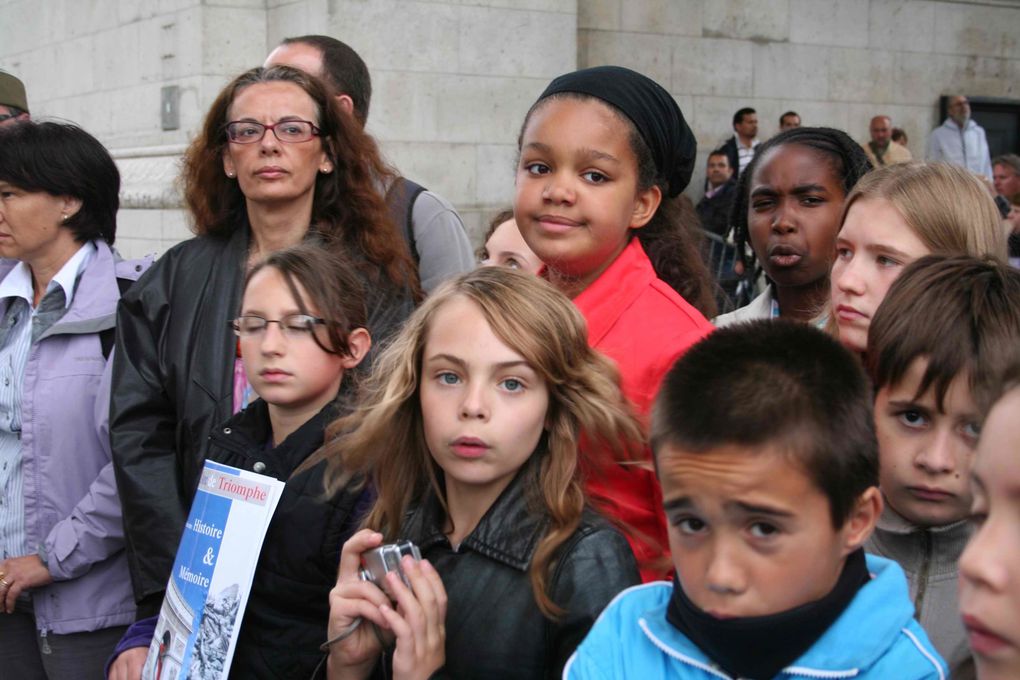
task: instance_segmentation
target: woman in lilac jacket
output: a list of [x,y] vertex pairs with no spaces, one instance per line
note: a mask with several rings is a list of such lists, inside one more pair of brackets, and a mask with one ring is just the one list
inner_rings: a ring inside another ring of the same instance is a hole
[[124,551],[121,512],[110,459],[107,425],[110,374],[108,361],[119,293],[146,269],[149,261],[121,262],[113,251],[120,174],[100,142],[71,124],[25,122],[0,130],[0,309],[0,667],[4,677],[53,679],[102,677],[104,661],[135,613]]

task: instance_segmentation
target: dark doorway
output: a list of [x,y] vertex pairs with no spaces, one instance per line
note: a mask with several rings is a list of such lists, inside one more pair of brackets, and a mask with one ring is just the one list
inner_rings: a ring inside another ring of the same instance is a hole
[[[991,157],[1009,153],[1020,153],[1020,100],[986,97],[968,97],[974,121],[985,129]],[[944,121],[947,116],[947,107],[950,96],[941,96],[939,103],[940,114],[939,121]]]

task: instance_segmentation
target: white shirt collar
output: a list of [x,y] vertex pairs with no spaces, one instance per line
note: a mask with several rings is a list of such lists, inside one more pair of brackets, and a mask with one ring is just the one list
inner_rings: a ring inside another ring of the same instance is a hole
[[[97,251],[95,243],[90,241],[80,247],[72,257],[66,262],[49,283],[47,287],[47,293],[52,290],[58,285],[63,288],[65,295],[65,309],[70,306],[74,295],[75,283],[79,275],[91,261]],[[25,299],[33,307],[34,295],[32,274],[28,265],[20,260],[0,283],[0,299],[11,297],[19,297]]]

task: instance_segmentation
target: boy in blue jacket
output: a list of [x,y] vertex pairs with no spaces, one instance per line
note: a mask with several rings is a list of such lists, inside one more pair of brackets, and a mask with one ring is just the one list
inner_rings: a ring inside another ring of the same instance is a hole
[[870,389],[857,360],[832,339],[813,328],[791,322],[759,321],[719,330],[688,351],[667,374],[653,412],[652,444],[669,526],[670,545],[676,573],[673,583],[657,582],[625,590],[609,605],[565,668],[563,678],[718,679],[835,678],[919,680],[948,678],[946,667],[915,620],[903,571],[893,562],[865,554],[862,549],[882,510]]

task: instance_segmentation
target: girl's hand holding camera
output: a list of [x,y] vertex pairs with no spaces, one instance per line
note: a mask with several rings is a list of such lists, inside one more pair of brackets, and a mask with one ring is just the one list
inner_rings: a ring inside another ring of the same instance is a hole
[[331,680],[368,678],[383,651],[383,643],[396,642],[392,663],[394,680],[409,680],[426,679],[443,666],[445,659],[445,620],[447,600],[445,589],[437,572],[426,560],[417,563],[410,557],[403,558],[400,566],[412,587],[407,588],[397,572],[386,573],[384,584],[392,599],[376,584],[361,578],[361,555],[382,545],[382,534],[364,529],[350,538],[343,546],[337,584],[330,594],[330,615],[328,633],[331,639],[351,630],[359,618],[364,622],[342,639],[330,646],[329,673]]

